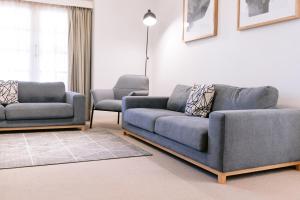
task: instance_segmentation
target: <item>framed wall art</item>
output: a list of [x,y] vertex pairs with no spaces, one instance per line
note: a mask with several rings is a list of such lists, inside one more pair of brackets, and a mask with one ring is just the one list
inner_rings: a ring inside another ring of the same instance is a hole
[[299,18],[300,16],[300,0],[238,0],[238,30],[244,30],[272,24]]
[[184,8],[183,31],[183,40],[186,42],[212,37],[217,35],[218,27],[218,0],[184,0]]

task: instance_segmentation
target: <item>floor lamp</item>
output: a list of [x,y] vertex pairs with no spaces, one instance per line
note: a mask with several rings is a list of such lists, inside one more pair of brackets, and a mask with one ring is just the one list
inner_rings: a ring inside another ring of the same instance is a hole
[[152,13],[150,9],[149,9],[147,13],[144,15],[143,22],[146,27],[147,25],[147,33],[146,38],[147,36],[146,43],[146,51],[145,68],[145,76],[147,76],[147,66],[149,58],[148,55],[149,38],[149,31],[150,27],[156,24],[157,22],[156,15],[153,13]]

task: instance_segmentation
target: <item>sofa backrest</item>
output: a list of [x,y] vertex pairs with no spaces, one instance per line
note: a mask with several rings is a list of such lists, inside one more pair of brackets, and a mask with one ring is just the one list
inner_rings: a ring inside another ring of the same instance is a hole
[[192,88],[191,86],[181,85],[177,85],[173,91],[173,92],[168,101],[167,105],[167,109],[170,110],[180,112],[185,112],[185,110],[186,104],[190,94]]
[[225,85],[216,84],[215,87],[216,91],[212,111],[227,110],[236,110],[259,109],[264,109],[273,108],[277,105],[279,93],[276,88],[270,86],[253,88],[242,88]]
[[65,95],[66,95],[65,91],[65,87],[64,83],[60,82],[47,83],[29,82],[18,82],[18,94],[19,102],[22,103],[32,103],[53,102],[65,102]]
[[[225,85],[215,84],[215,91],[216,89],[212,111],[227,110],[237,110],[258,109],[262,109],[273,108],[277,106],[279,91],[275,88],[270,86],[253,88],[242,88]],[[184,85],[177,85],[174,90],[168,101],[167,108],[169,110],[180,112],[185,112],[186,103],[189,97],[192,87]]]
[[120,77],[115,86],[113,89],[115,98],[120,100],[123,98],[121,97],[127,96],[132,92],[136,91],[149,90],[149,80],[146,76],[140,75],[124,75]]

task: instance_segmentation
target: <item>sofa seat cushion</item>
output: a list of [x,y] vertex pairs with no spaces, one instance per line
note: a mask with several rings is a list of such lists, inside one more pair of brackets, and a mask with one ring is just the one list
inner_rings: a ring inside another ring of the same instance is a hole
[[73,117],[73,108],[71,104],[63,103],[20,103],[18,104],[13,104],[6,106],[5,111],[7,121],[8,120],[32,120],[51,119],[69,118]]
[[112,111],[121,112],[122,110],[122,101],[120,100],[103,100],[96,103],[95,107],[97,110]]
[[4,106],[0,104],[0,121],[6,120],[5,119],[5,110]]
[[131,109],[125,110],[124,119],[125,122],[135,126],[146,130],[152,132],[154,132],[154,128],[156,120],[161,117],[166,116],[184,116],[184,114],[182,113],[168,110],[160,109],[140,108],[135,108]]
[[170,116],[168,117],[162,117],[157,120],[155,126],[155,133],[156,133],[164,137],[172,140],[202,152],[207,151],[208,143],[208,135],[209,119],[205,118],[185,116]]

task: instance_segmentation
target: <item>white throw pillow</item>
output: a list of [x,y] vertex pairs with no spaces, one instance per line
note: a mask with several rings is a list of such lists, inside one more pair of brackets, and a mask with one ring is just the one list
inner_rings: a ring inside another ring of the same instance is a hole
[[208,116],[211,111],[212,106],[214,98],[215,90],[215,89],[214,85],[194,85],[191,92],[186,105],[185,114],[191,116],[197,116],[205,118],[208,117]]
[[4,81],[0,80],[0,104],[4,104],[5,105],[9,104],[18,103],[18,82],[16,81]]

